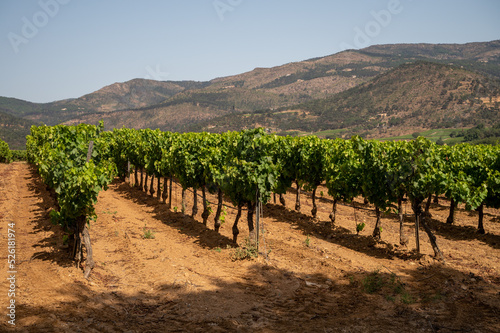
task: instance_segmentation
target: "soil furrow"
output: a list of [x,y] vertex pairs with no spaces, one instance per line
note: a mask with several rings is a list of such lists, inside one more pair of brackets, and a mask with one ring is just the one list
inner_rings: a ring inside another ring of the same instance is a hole
[[[54,332],[289,332],[303,331],[334,332],[399,332],[403,331],[444,332],[459,331],[500,332],[500,228],[498,210],[485,210],[487,235],[479,235],[474,232],[477,216],[460,208],[457,212],[455,225],[449,227],[443,221],[448,202],[443,198],[431,207],[431,222],[447,260],[446,266],[434,260],[428,240],[422,236],[422,256],[413,252],[414,240],[405,248],[399,246],[399,223],[394,215],[383,216],[382,242],[375,242],[370,235],[375,221],[372,208],[356,198],[357,209],[339,205],[336,224],[333,228],[328,227],[330,201],[318,200],[318,219],[310,218],[311,200],[304,195],[301,213],[291,209],[295,204],[293,191],[286,195],[287,207],[271,204],[265,206],[262,221],[265,227],[259,259],[233,260],[237,249],[232,242],[232,225],[236,212],[228,208],[220,233],[215,233],[211,215],[207,227],[202,224],[201,210],[194,218],[180,213],[180,188],[174,187],[172,209],[126,182],[115,181],[106,192],[101,192],[96,205],[97,221],[91,222],[90,231],[96,265],[89,280],[84,279],[82,269],[69,259],[68,249],[63,243],[63,231],[50,223],[49,211],[55,207],[53,198],[32,168],[27,163],[13,163],[8,165],[0,164],[0,250],[1,264],[0,304],[4,310],[9,302],[7,276],[7,232],[9,220],[16,226],[16,327],[11,327],[4,318],[0,330]],[[240,226],[239,244],[243,245],[248,234],[244,213]],[[358,235],[354,231],[355,221],[364,221],[368,226]],[[413,225],[409,219],[404,225],[408,236],[413,237]],[[191,212],[193,197],[188,195],[187,214]],[[209,201],[217,202],[214,195],[208,194]]]

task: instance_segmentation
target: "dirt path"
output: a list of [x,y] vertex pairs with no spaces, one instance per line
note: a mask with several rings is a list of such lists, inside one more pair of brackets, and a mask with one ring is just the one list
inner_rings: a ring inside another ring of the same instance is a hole
[[[458,209],[456,226],[449,226],[439,222],[446,219],[446,201],[432,207],[432,224],[447,261],[446,265],[436,263],[430,256],[432,250],[423,232],[421,236],[423,258],[410,251],[415,241],[410,242],[409,249],[397,248],[399,226],[393,216],[383,218],[383,242],[376,243],[370,236],[375,220],[373,210],[357,209],[355,216],[353,207],[339,206],[337,226],[332,230],[325,227],[331,205],[326,197],[319,200],[319,217],[315,220],[310,217],[311,199],[303,195],[302,213],[273,204],[264,207],[265,247],[261,247],[262,254],[258,259],[239,261],[231,260],[236,250],[231,241],[231,227],[236,212],[229,208],[220,234],[214,232],[212,216],[207,227],[202,224],[201,209],[195,219],[167,209],[164,204],[125,183],[117,182],[100,194],[96,209],[98,217],[90,229],[96,266],[89,281],[85,280],[81,269],[68,259],[60,228],[51,225],[48,212],[55,204],[43,184],[26,163],[15,163],[7,165],[0,164],[0,248],[1,264],[0,304],[3,309],[0,330],[35,332],[383,332],[499,332],[500,328],[500,223],[497,210],[486,210],[486,236],[474,233],[476,215]],[[4,314],[9,303],[7,273],[8,223],[16,223],[16,327],[11,327]],[[245,214],[240,222],[240,245],[248,234]],[[367,228],[357,237],[354,233],[355,220],[367,222]],[[180,207],[180,190],[175,187],[172,206]],[[294,207],[294,193],[286,195],[287,207]],[[408,235],[413,238],[412,224],[409,220],[404,226]],[[146,231],[151,231],[155,238],[145,239]],[[367,293],[364,286],[373,288],[373,293]],[[186,213],[192,212],[189,200]],[[360,207],[371,208],[359,202]]]

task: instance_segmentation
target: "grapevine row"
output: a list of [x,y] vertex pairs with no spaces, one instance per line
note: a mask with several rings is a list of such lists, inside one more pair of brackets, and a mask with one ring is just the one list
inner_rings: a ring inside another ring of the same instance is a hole
[[[402,199],[408,196],[415,214],[416,232],[420,223],[429,236],[436,256],[442,257],[435,238],[422,215],[422,205],[432,194],[444,194],[455,203],[464,203],[469,210],[477,209],[480,214],[479,231],[483,233],[482,212],[484,206],[500,208],[500,152],[497,146],[473,146],[465,144],[450,147],[437,145],[422,137],[408,142],[380,142],[353,137],[349,140],[322,140],[314,136],[300,137],[283,137],[266,134],[262,128],[221,134],[193,133],[180,134],[155,130],[116,129],[111,132],[102,132],[102,128],[85,125],[74,126],[34,127],[28,142],[28,155],[32,162],[39,164],[40,174],[49,185],[58,190],[53,178],[68,182],[67,174],[75,167],[82,172],[95,175],[92,190],[91,199],[82,204],[78,214],[66,213],[65,198],[58,214],[70,219],[81,213],[91,214],[98,190],[108,184],[115,172],[122,176],[126,175],[129,162],[135,167],[135,185],[148,188],[148,174],[150,178],[149,193],[154,194],[153,182],[164,178],[163,193],[155,193],[165,201],[169,198],[168,181],[175,177],[182,186],[183,210],[186,190],[192,187],[194,194],[193,216],[197,213],[197,191],[201,190],[204,199],[207,190],[219,196],[214,228],[218,230],[223,195],[230,199],[238,211],[233,227],[233,239],[236,243],[239,232],[238,224],[243,208],[247,207],[249,233],[254,233],[253,216],[257,201],[268,203],[272,193],[282,194],[294,184],[297,188],[296,210],[300,210],[300,189],[312,191],[313,204],[312,215],[316,216],[315,190],[323,182],[334,199],[330,219],[334,224],[337,201],[349,201],[360,195],[375,206],[377,220],[373,235],[376,239],[381,237],[381,212],[393,209],[399,211],[402,227]],[[90,139],[97,142],[91,161],[85,164],[82,157]],[[203,200],[203,220],[206,225],[209,213],[206,200]],[[138,170],[146,173],[144,184],[139,184]],[[407,237],[401,232],[400,243],[406,243]],[[55,174],[47,172],[55,166]]]
[[[392,209],[399,211],[402,232],[402,200],[407,196],[411,201],[416,223],[421,224],[429,236],[436,255],[441,257],[435,238],[422,216],[422,203],[433,194],[444,194],[456,203],[464,203],[469,210],[479,210],[478,230],[483,234],[482,212],[484,205],[500,208],[499,186],[500,182],[500,156],[498,146],[473,146],[466,144],[450,147],[437,145],[424,138],[419,138],[413,141],[381,142],[355,137],[349,140],[322,140],[314,136],[302,137],[281,137],[274,135],[266,135],[262,129],[257,129],[219,134],[197,133],[182,134],[148,130],[117,129],[109,136],[121,138],[115,147],[121,147],[121,164],[129,160],[138,168],[155,177],[177,177],[183,188],[183,199],[186,188],[193,188],[195,195],[193,215],[197,212],[196,189],[202,189],[203,197],[207,188],[219,194],[219,213],[222,194],[226,195],[239,210],[233,228],[233,241],[237,240],[239,220],[243,206],[248,206],[249,231],[253,232],[253,213],[256,201],[267,203],[272,192],[282,194],[294,183],[297,187],[296,209],[300,210],[300,189],[312,191],[313,204],[312,215],[316,216],[315,190],[324,182],[334,200],[330,218],[334,224],[337,201],[350,201],[360,194],[375,206],[377,220],[373,236],[380,239],[381,227],[380,212]],[[400,243],[407,243],[407,237],[401,232]],[[219,214],[215,215],[215,230],[219,227]],[[204,204],[203,220],[206,225],[207,208]],[[450,216],[454,208],[452,204]]]
[[[101,134],[103,127],[102,123],[98,126],[82,124],[75,126],[69,126],[59,125],[51,127],[45,126],[31,126],[31,134],[27,138],[27,160],[38,168],[39,173],[45,183],[56,193],[58,209],[51,212],[51,217],[54,223],[61,225],[71,236],[73,243],[73,256],[79,263],[82,258],[82,246],[84,242],[87,253],[85,276],[88,277],[94,265],[87,224],[96,217],[94,206],[97,200],[98,193],[112,181],[116,173],[116,166],[113,160],[104,158],[106,156],[107,142],[102,139]],[[94,146],[88,157],[90,141]]]

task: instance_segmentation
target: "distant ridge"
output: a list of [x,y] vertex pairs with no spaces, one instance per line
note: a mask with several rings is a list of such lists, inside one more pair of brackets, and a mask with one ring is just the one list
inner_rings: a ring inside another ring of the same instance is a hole
[[40,104],[0,96],[0,111],[9,115],[51,125],[63,122],[70,124],[82,122],[96,123],[102,118],[107,128],[127,126],[137,128],[157,128],[174,131],[220,131],[258,126],[265,126],[276,132],[314,132],[320,130],[344,129],[349,133],[361,133],[374,137],[402,129],[471,126],[478,122],[491,123],[495,117],[500,118],[498,111],[500,70],[500,40],[462,44],[403,44],[375,45],[359,50],[352,50],[269,68],[257,68],[246,73],[213,79],[208,82],[180,81],[159,81],[138,79],[112,84],[78,98]]
[[0,111],[0,139],[8,143],[10,148],[14,150],[24,150],[26,143],[26,137],[30,132],[30,127],[36,124],[29,120],[13,116],[4,112]]

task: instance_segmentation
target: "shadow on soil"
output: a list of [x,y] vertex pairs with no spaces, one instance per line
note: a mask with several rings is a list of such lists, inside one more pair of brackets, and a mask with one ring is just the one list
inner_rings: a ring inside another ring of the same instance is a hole
[[[213,249],[219,247],[234,246],[233,240],[220,234],[214,230],[209,228],[195,219],[188,215],[170,210],[165,203],[159,201],[156,196],[147,195],[144,191],[134,187],[125,182],[117,183],[116,190],[127,199],[132,201],[138,204],[153,208],[152,216],[165,224],[177,229],[181,233],[197,239],[196,243],[205,248]],[[199,209],[203,209],[199,203]]]
[[373,257],[383,259],[391,259],[395,257],[405,260],[410,259],[416,260],[423,256],[416,253],[402,250],[395,250],[393,246],[383,241],[377,241],[371,236],[357,235],[345,228],[336,226],[332,228],[329,221],[318,221],[309,215],[298,212],[279,205],[267,204],[264,210],[264,216],[280,221],[289,221],[305,234],[321,238],[325,240]]
[[[319,222],[309,215],[294,211],[280,205],[266,204],[263,216],[273,218],[279,221],[291,221],[305,234],[322,238],[326,240],[376,258],[390,259],[395,257],[406,260],[418,260],[423,256],[403,248],[396,248],[382,240],[377,241],[371,236],[353,234],[350,230],[340,227],[331,228],[329,222]],[[117,191],[125,198],[138,204],[153,208],[152,215],[163,223],[175,228],[181,233],[197,239],[196,243],[208,249],[231,247],[235,246],[231,239],[216,232],[189,216],[168,209],[167,205],[159,201],[157,197],[149,195],[139,188],[133,187],[128,182],[115,182]],[[239,227],[245,227],[246,214],[242,214]],[[329,201],[326,197],[320,200]],[[367,209],[363,205],[362,209]]]
[[[499,327],[498,314],[500,310],[499,299],[491,294],[491,286],[479,277],[469,275],[441,266],[426,266],[405,271],[402,277],[384,269],[372,272],[347,272],[342,276],[334,278],[320,274],[304,275],[262,264],[256,263],[250,266],[241,282],[213,278],[210,290],[202,290],[188,280],[159,284],[149,293],[125,294],[113,289],[97,293],[85,282],[75,284],[74,288],[56,291],[55,295],[70,301],[43,307],[21,304],[17,310],[20,316],[17,328],[37,331],[138,332],[317,332],[410,332],[468,332],[472,331],[495,332]],[[97,274],[90,277],[93,283],[102,284]]]
[[[430,226],[435,232],[438,235],[451,240],[478,240],[496,249],[500,248],[500,236],[486,233],[487,234],[482,234],[478,233],[478,229],[476,227],[468,226],[462,226],[454,224],[450,224],[446,223],[446,216],[444,221],[438,220],[431,217],[428,221]],[[440,198],[439,204],[432,203],[430,207],[434,210],[449,212],[450,208],[450,202],[448,199]],[[489,223],[497,223],[500,221],[500,217],[486,212],[484,214],[484,227],[487,233]],[[459,207],[455,208],[455,215],[459,212],[475,218],[478,219],[479,216],[477,211],[466,210],[464,205],[462,203]]]
[[[493,234],[489,233],[483,234],[478,233],[477,227],[467,226],[461,226],[452,224],[448,224],[444,222],[432,218],[427,221],[429,221],[429,225],[437,235],[452,240],[477,240],[482,242],[496,249],[500,249],[500,236]],[[486,220],[484,226],[487,231],[488,225]]]
[[[350,230],[336,227],[332,230],[326,226],[330,221],[319,222],[309,215],[299,212],[290,210],[280,205],[267,204],[269,210],[268,217],[279,218],[279,216],[285,216],[288,221],[294,221],[298,225],[300,229],[309,234],[315,233],[325,239],[329,237],[336,243],[357,251],[380,258],[390,258],[395,256],[402,259],[415,259],[419,257],[414,253],[395,251],[391,250],[392,245],[386,243],[382,241],[375,241],[371,236],[360,236],[353,234]],[[478,240],[496,249],[500,249],[500,236],[488,233],[484,234],[479,234],[476,227],[453,225],[431,218],[427,220],[430,227],[436,235],[452,240]],[[370,211],[369,214],[375,217],[374,209],[370,209],[371,206],[356,202],[345,206]],[[497,223],[500,217],[485,213],[484,216],[484,224],[487,232],[488,227],[488,223]],[[391,218],[395,223],[399,223],[397,214],[383,213],[384,222]],[[456,211],[464,213],[470,216],[478,217],[478,213],[474,211],[468,211],[464,209],[457,208]],[[430,207],[437,210],[449,210],[449,207],[432,203]],[[377,251],[371,251],[371,249],[366,249],[367,244],[372,249],[375,243],[378,246],[386,246],[387,250],[381,249]],[[405,223],[413,223],[413,214],[405,214]],[[333,200],[321,197],[316,199],[320,202],[333,203]],[[421,225],[420,229],[423,234],[425,231]],[[297,192],[293,188],[291,192]],[[443,203],[443,199],[439,202]]]
[[34,247],[41,249],[33,255],[30,261],[35,259],[52,261],[63,267],[68,267],[75,264],[70,255],[68,247],[63,246],[63,237],[64,233],[61,227],[56,225],[52,224],[49,212],[53,209],[57,209],[56,201],[54,198],[54,194],[50,192],[46,185],[44,184],[34,166],[29,165],[29,175],[25,178],[28,188],[32,195],[42,200],[37,205],[38,209],[34,212],[35,218],[33,222],[33,234],[51,232],[50,236],[41,239]]

